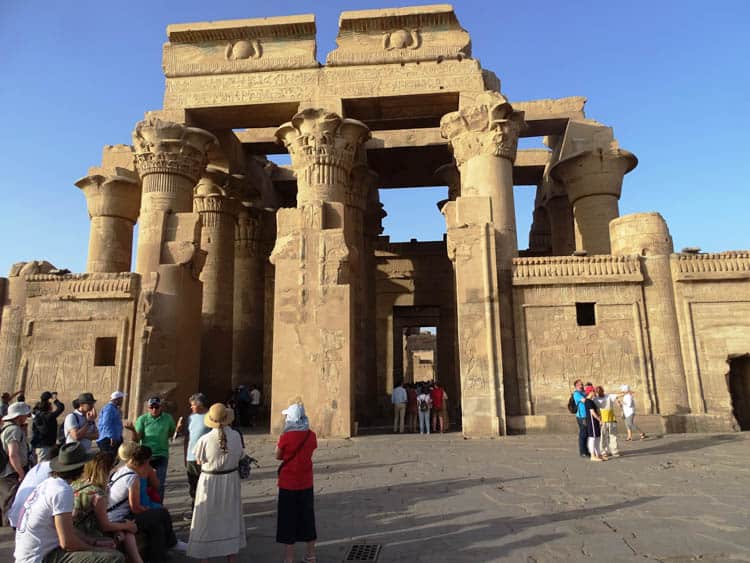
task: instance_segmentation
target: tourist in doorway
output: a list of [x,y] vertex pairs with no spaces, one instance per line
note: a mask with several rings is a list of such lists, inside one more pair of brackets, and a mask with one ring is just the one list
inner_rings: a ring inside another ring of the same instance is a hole
[[98,437],[98,433],[95,422],[97,413],[95,407],[96,401],[92,393],[81,393],[78,398],[78,407],[72,412],[66,416],[64,423],[64,433],[66,443],[77,442],[81,443],[88,453],[92,450],[92,441]]
[[641,440],[646,439],[646,434],[639,428],[635,422],[636,408],[636,404],[631,390],[628,385],[621,385],[622,398],[618,399],[622,409],[627,432],[627,441],[631,441],[632,439],[633,432],[638,432]]
[[15,548],[14,557],[17,562],[72,563],[125,563],[125,555],[113,549],[114,543],[111,539],[93,538],[81,535],[73,526],[74,492],[70,484],[81,476],[84,465],[94,456],[79,442],[71,442],[62,446],[58,456],[50,462],[51,475],[35,488],[26,500],[15,537]]
[[40,395],[40,400],[35,406],[32,415],[32,437],[31,444],[35,451],[37,462],[41,462],[45,460],[50,459],[49,454],[50,450],[56,446],[58,431],[57,419],[65,408],[64,404],[57,399],[57,393],[46,391]]
[[250,390],[250,426],[253,427],[258,423],[260,411],[261,401],[262,396],[260,390],[257,385],[252,384]]
[[420,388],[417,397],[419,424],[419,433],[430,435],[430,413],[432,406],[429,387],[425,384]]
[[182,417],[178,420],[176,433],[184,435],[184,453],[185,465],[191,501],[191,507],[190,512],[184,515],[184,519],[191,521],[195,501],[196,489],[201,470],[200,466],[196,461],[194,449],[199,439],[212,429],[205,424],[205,417],[207,410],[207,399],[203,393],[195,393],[189,399],[190,413],[186,426]]
[[313,487],[313,473],[312,456],[317,446],[316,434],[309,427],[309,422],[301,400],[297,400],[281,413],[285,416],[285,426],[275,450],[275,458],[282,461],[278,471],[278,486],[279,490],[276,541],[285,545],[284,559],[285,563],[292,563],[294,559],[294,543],[299,542],[306,542],[306,554],[304,562],[312,563],[316,561],[315,550],[315,542],[317,538],[315,522]]
[[407,425],[410,433],[417,433],[418,414],[417,395],[418,395],[416,387],[414,383],[406,384],[407,399]]
[[111,452],[114,456],[123,441],[123,424],[121,407],[126,394],[118,390],[111,393],[110,400],[102,409],[98,421],[98,427],[99,437],[97,444],[100,451],[107,452]]
[[199,438],[194,447],[193,457],[201,469],[196,491],[194,508],[187,550],[187,555],[205,562],[210,558],[225,556],[230,563],[237,561],[237,553],[246,546],[246,536],[245,525],[242,513],[242,503],[238,468],[240,459],[243,455],[243,447],[240,433],[230,428],[234,413],[222,403],[215,403],[204,416],[204,422],[210,431]]
[[141,502],[141,480],[148,477],[152,469],[150,462],[152,453],[150,447],[141,445],[131,449],[126,441],[120,448],[121,458],[129,455],[127,462],[116,470],[109,479],[109,505],[107,511],[112,522],[122,522],[133,517],[138,528],[139,534],[146,538],[145,560],[152,562],[168,560],[167,550],[171,548],[184,552],[188,544],[178,541],[174,533],[170,514],[165,508],[144,506]]
[[244,385],[239,385],[237,392],[237,410],[240,427],[244,427],[246,428],[250,426],[251,398],[249,389]]
[[31,413],[31,407],[24,402],[17,402],[10,405],[8,412],[2,419],[2,426],[0,432],[0,446],[7,461],[5,466],[0,473],[0,510],[2,514],[2,526],[10,526],[8,516],[16,495],[17,490],[31,466],[32,454],[31,448],[28,442],[26,425],[28,417]]
[[128,424],[124,426],[133,432],[135,441],[141,445],[149,447],[152,455],[150,459],[151,466],[155,469],[159,480],[159,496],[160,502],[164,502],[165,487],[169,455],[169,442],[176,430],[176,424],[173,418],[169,413],[163,412],[163,406],[161,398],[157,396],[153,396],[148,399],[148,406],[149,412],[138,417],[134,424]]
[[400,380],[393,389],[391,398],[394,410],[393,429],[393,433],[404,433],[404,426],[405,416],[408,399],[407,393]]
[[432,431],[437,432],[444,433],[445,427],[445,412],[447,404],[445,391],[439,383],[435,382],[432,387],[430,394],[432,405]]
[[593,385],[589,384],[584,388],[585,398],[584,404],[586,412],[587,446],[590,453],[590,459],[593,461],[606,461],[607,457],[603,453],[601,449],[601,417],[597,406],[593,399],[595,396],[595,389]]
[[15,397],[23,395],[23,390],[18,390],[12,394],[4,391],[0,397],[0,418],[1,418],[7,415],[11,400]]
[[584,386],[582,380],[578,379],[574,383],[574,390],[572,394],[572,398],[576,409],[576,419],[578,426],[578,439],[579,453],[580,457],[590,457],[587,445],[588,434],[587,433],[585,399]]

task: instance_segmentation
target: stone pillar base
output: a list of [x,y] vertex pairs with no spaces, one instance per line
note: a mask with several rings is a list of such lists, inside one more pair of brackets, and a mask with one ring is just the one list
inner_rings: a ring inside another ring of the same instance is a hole
[[462,415],[462,433],[465,438],[487,438],[496,437],[505,434],[505,424],[502,418],[481,415],[477,416],[470,416]]

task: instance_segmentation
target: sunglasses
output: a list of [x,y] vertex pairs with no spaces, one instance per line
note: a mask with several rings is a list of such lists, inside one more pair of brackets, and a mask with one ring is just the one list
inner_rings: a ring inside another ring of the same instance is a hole
[[149,405],[148,409],[160,409],[161,407],[161,405]]

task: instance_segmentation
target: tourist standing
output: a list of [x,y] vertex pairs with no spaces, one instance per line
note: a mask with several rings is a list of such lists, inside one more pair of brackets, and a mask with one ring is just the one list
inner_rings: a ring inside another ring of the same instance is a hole
[[395,432],[404,433],[404,425],[406,409],[408,398],[407,393],[403,386],[402,382],[398,382],[392,392],[392,402],[394,409],[393,430],[394,434]]
[[233,412],[221,403],[215,403],[204,416],[205,424],[212,430],[199,438],[194,448],[194,457],[201,470],[196,491],[194,508],[187,550],[187,555],[205,562],[211,557],[226,556],[229,562],[236,562],[238,553],[246,544],[245,524],[242,514],[242,505],[238,465],[243,453],[242,441],[239,433],[231,428],[231,423],[234,416]]
[[[188,544],[178,541],[173,531],[171,518],[168,511],[162,507],[157,508],[145,506],[141,503],[141,478],[147,478],[151,471],[151,449],[147,446],[138,446],[128,452],[129,457],[126,463],[118,468],[112,475],[109,482],[109,505],[107,511],[112,522],[123,522],[132,516],[140,532],[146,539],[145,559],[150,562],[159,562],[168,560],[167,550],[173,548],[184,552]],[[117,453],[123,453],[120,458],[127,457],[124,451],[130,449],[130,444],[125,442]]]
[[420,434],[430,434],[430,413],[432,405],[431,401],[429,388],[425,386],[420,388],[420,392],[417,396],[417,400],[419,421],[419,430]]
[[417,396],[418,394],[414,382],[406,385],[407,397],[408,397],[407,406],[407,424],[410,432],[414,433],[417,432],[418,412]]
[[10,526],[8,516],[18,488],[30,467],[31,455],[31,449],[26,436],[26,425],[27,419],[31,412],[30,406],[22,402],[17,402],[9,406],[8,412],[2,419],[2,427],[0,431],[0,445],[7,460],[6,465],[0,473],[0,510],[2,514],[2,526]]
[[240,427],[249,427],[250,425],[251,397],[249,389],[244,385],[239,385],[237,392],[237,404],[239,423]]
[[440,433],[444,433],[445,423],[445,413],[446,407],[445,392],[439,383],[435,382],[430,392],[430,396],[432,405],[432,428],[433,432],[437,432],[439,428]]
[[95,405],[96,401],[92,393],[81,393],[78,398],[78,407],[72,412],[66,416],[64,423],[64,433],[66,443],[77,442],[81,443],[88,453],[92,449],[92,440],[96,439],[98,435],[97,429],[95,424],[96,416]]
[[164,502],[165,487],[168,464],[170,439],[177,429],[174,419],[169,413],[163,412],[163,405],[160,397],[154,396],[148,399],[148,406],[149,412],[138,417],[134,425],[128,424],[124,426],[134,433],[134,441],[143,446],[147,446],[151,451],[151,465],[156,471],[159,481],[159,492],[160,502]]
[[15,547],[14,556],[17,563],[125,563],[125,555],[112,549],[113,543],[111,539],[98,539],[81,536],[73,526],[74,493],[70,483],[79,477],[83,471],[83,466],[94,456],[79,442],[71,442],[62,446],[59,455],[50,462],[51,473],[49,478],[36,487],[26,500],[20,522],[15,535]]
[[109,452],[115,454],[123,441],[123,425],[121,408],[126,394],[118,390],[111,393],[110,400],[102,409],[98,421],[98,430],[99,438],[97,442],[100,451]]
[[32,416],[32,436],[31,445],[34,449],[36,456],[37,462],[41,462],[45,460],[50,459],[49,454],[50,450],[56,446],[58,433],[58,428],[57,419],[65,408],[64,404],[57,399],[57,393],[46,391],[40,395],[40,400],[35,406]]
[[601,444],[600,449],[603,455],[614,457],[619,457],[619,453],[617,441],[617,424],[614,409],[614,405],[618,395],[614,394],[606,394],[602,386],[597,386],[594,401],[598,407],[601,420]]
[[313,473],[312,456],[317,446],[316,434],[309,427],[309,422],[301,401],[297,401],[281,412],[285,417],[285,426],[275,450],[275,458],[282,461],[278,471],[278,485],[279,489],[276,542],[285,544],[284,563],[292,563],[294,559],[294,543],[299,542],[306,542],[306,555],[304,561],[310,563],[315,561],[315,542],[317,538],[315,522],[313,486]]
[[590,457],[587,445],[588,434],[587,433],[585,399],[584,386],[582,380],[578,379],[574,383],[574,390],[572,394],[572,398],[575,405],[576,413],[576,419],[578,426],[578,439],[579,453],[580,457]]
[[635,422],[636,404],[631,390],[628,385],[622,385],[621,388],[622,396],[619,400],[622,409],[627,432],[627,441],[632,441],[632,432],[637,431],[641,440],[646,439],[646,434],[639,428]]
[[262,395],[257,385],[252,385],[250,392],[250,419],[251,427],[254,427],[258,421]]
[[177,428],[178,434],[183,434],[184,438],[184,445],[185,465],[191,501],[191,509],[189,513],[184,516],[185,520],[192,520],[192,515],[196,492],[197,485],[201,470],[200,466],[196,461],[194,450],[199,439],[212,429],[205,425],[205,415],[207,411],[206,398],[204,394],[200,393],[196,393],[189,398],[189,402],[191,413],[188,418],[186,427],[182,418],[178,421]]
[[603,454],[601,450],[601,418],[596,404],[593,400],[595,393],[595,389],[592,385],[588,384],[584,389],[585,397],[584,403],[586,414],[587,444],[590,455],[591,461],[606,461],[607,458]]

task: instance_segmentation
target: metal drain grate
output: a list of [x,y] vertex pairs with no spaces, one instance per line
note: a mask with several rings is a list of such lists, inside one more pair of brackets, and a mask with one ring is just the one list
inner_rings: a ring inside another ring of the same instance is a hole
[[378,558],[381,549],[381,545],[377,544],[353,544],[350,548],[344,560],[345,562],[354,561],[363,561],[376,562]]

